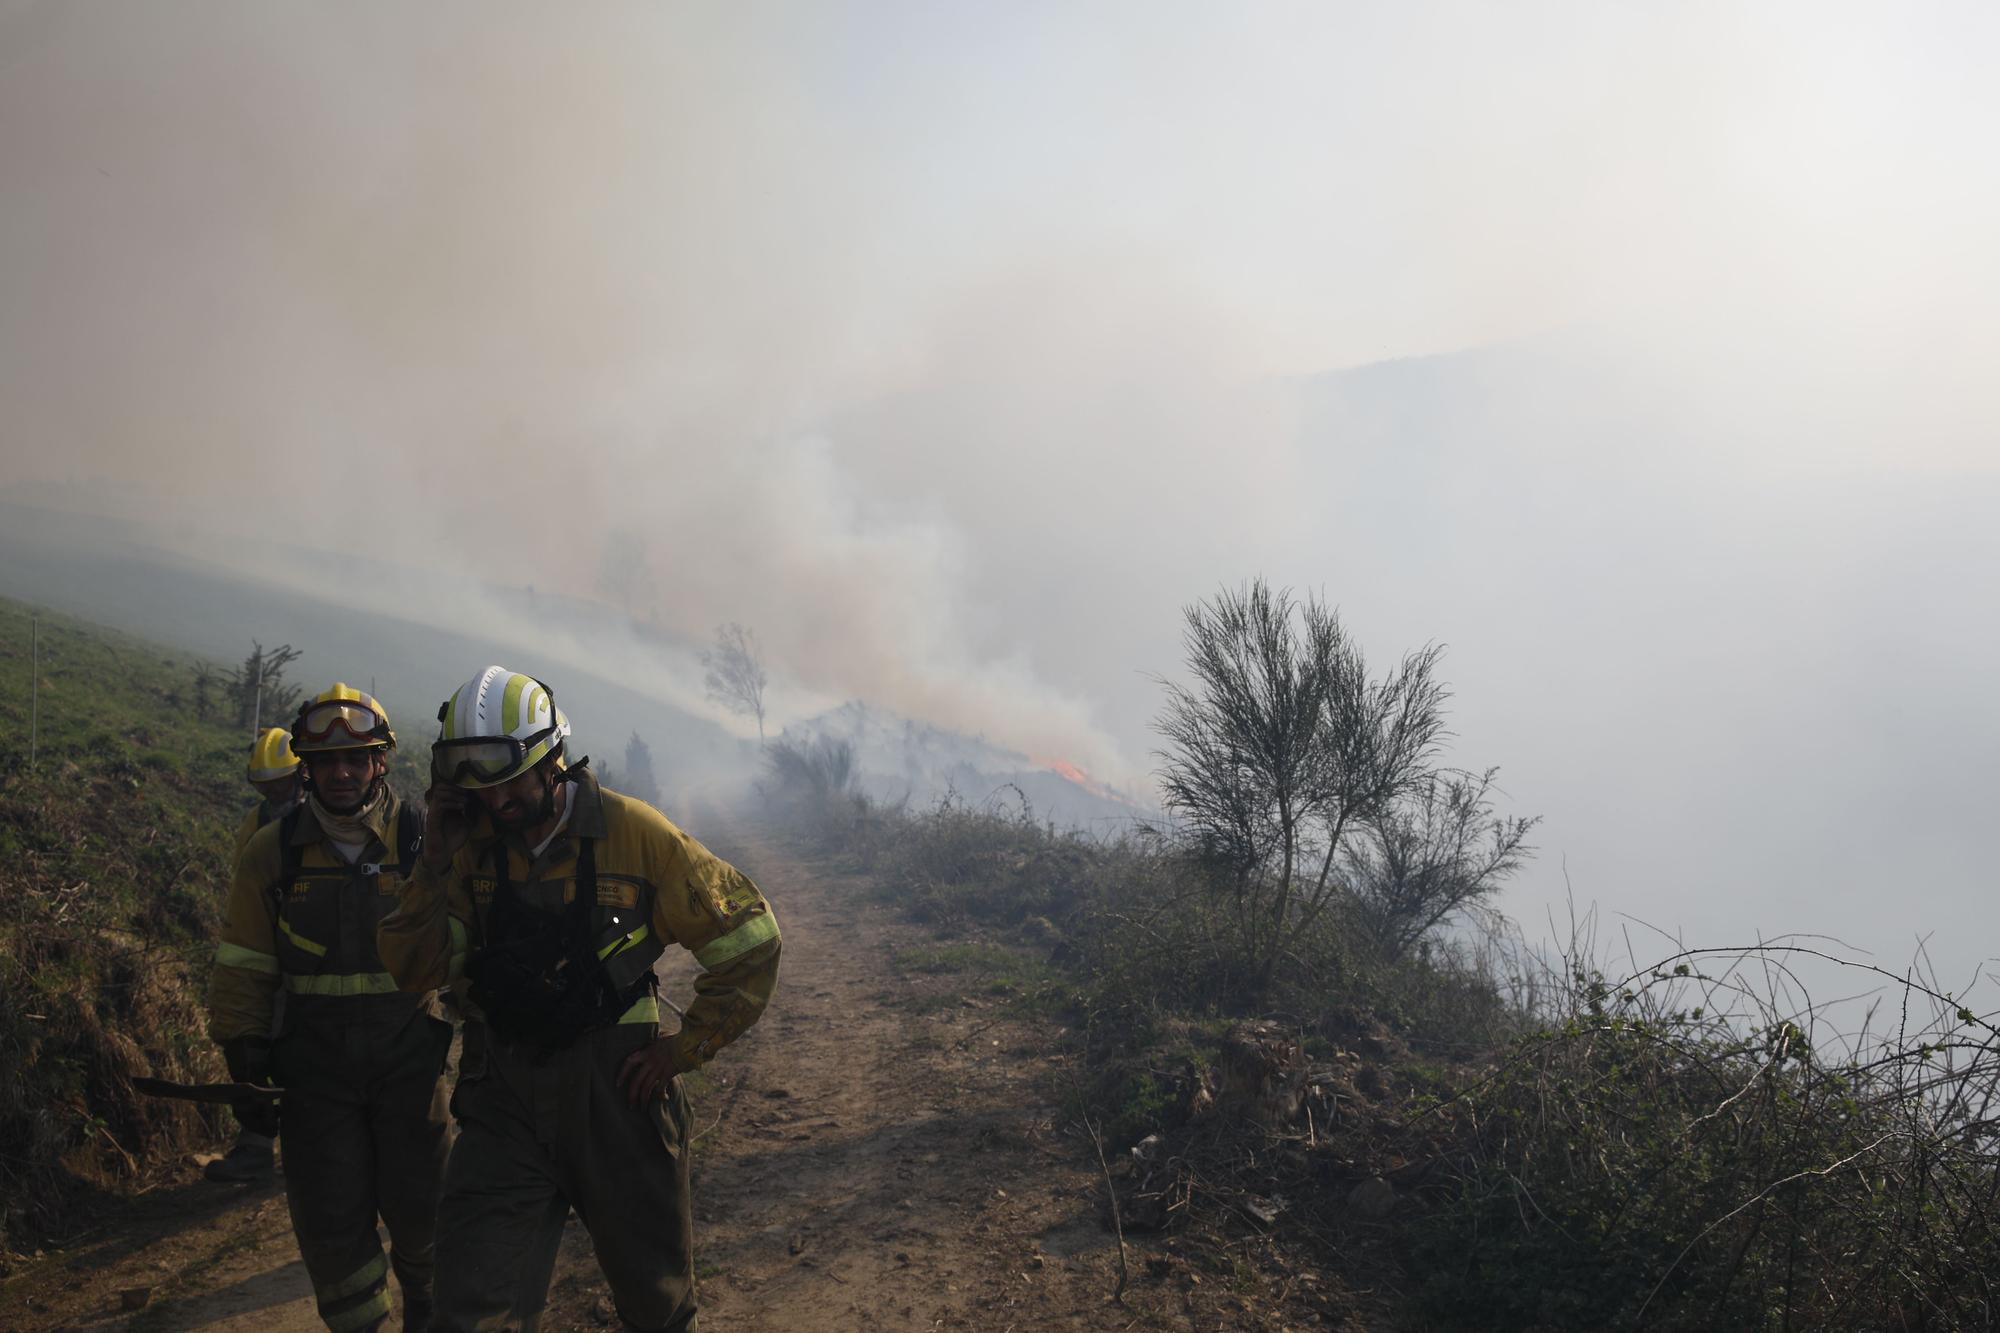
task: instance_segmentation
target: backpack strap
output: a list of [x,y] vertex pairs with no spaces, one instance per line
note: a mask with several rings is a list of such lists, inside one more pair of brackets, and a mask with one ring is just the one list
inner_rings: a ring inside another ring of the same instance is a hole
[[426,811],[423,806],[412,802],[404,802],[400,807],[397,824],[395,849],[398,859],[395,869],[406,876],[414,871],[420,857],[426,829]]
[[302,803],[292,807],[279,821],[279,839],[281,850],[281,876],[268,888],[274,919],[282,913],[283,904],[300,873],[303,857],[303,848],[295,844],[295,836],[303,807]]
[[572,898],[564,910],[562,927],[565,943],[565,950],[586,973],[596,963],[590,926],[597,895],[595,840],[579,837]]
[[581,905],[576,909],[578,917],[586,919],[597,901],[597,883],[596,850],[598,839],[578,836],[578,864],[576,878],[575,902]]
[[283,890],[288,891],[298,876],[302,865],[304,848],[296,842],[296,834],[302,815],[302,807],[295,807],[280,820],[280,839],[283,870],[280,883]]

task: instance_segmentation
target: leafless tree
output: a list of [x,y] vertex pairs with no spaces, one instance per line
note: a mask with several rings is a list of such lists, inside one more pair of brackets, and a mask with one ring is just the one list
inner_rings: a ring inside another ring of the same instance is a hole
[[1539,818],[1496,816],[1490,798],[1497,768],[1478,774],[1434,774],[1406,798],[1375,814],[1367,823],[1364,837],[1343,852],[1344,867],[1355,895],[1357,915],[1385,955],[1398,958],[1448,918],[1475,908],[1497,890],[1534,851],[1525,840]]
[[1243,923],[1258,986],[1266,986],[1287,938],[1313,924],[1343,889],[1332,873],[1346,841],[1391,804],[1426,781],[1444,732],[1442,706],[1449,693],[1435,675],[1440,650],[1432,645],[1408,656],[1384,678],[1371,680],[1363,653],[1342,627],[1336,610],[1310,595],[1302,602],[1258,579],[1245,589],[1228,591],[1186,609],[1184,639],[1191,686],[1166,683],[1168,699],[1155,727],[1166,741],[1161,778],[1168,807],[1185,822],[1202,853],[1228,869],[1243,907]]
[[300,687],[285,683],[285,669],[303,653],[287,644],[268,650],[253,639],[253,651],[231,675],[231,692],[236,704],[236,725],[244,727],[279,725],[289,721],[298,700]]
[[708,697],[740,714],[754,716],[758,726],[760,747],[765,739],[765,712],[764,695],[767,679],[760,652],[753,633],[734,622],[717,627],[715,647],[700,653],[700,659],[706,671],[705,684]]

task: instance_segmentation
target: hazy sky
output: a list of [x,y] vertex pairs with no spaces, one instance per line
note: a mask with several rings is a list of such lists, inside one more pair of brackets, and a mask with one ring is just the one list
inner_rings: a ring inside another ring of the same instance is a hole
[[[644,617],[695,634],[726,617],[756,626],[799,701],[859,696],[1134,782],[1150,768],[1151,672],[1173,669],[1180,605],[1257,573],[1329,594],[1380,658],[1432,638],[1449,642],[1465,764],[1500,763],[1519,809],[1547,814],[1543,860],[1515,903],[1537,919],[1567,860],[1579,894],[1672,926],[1837,929],[1900,959],[1912,930],[1950,929],[1963,960],[1998,926],[1982,830],[1996,790],[1996,362],[2000,12],[1987,5],[1508,4],[290,5],[0,3],[0,484],[76,483],[213,533],[341,546],[458,574],[591,592],[607,540],[645,552]],[[1438,359],[1327,380],[1326,371],[1425,356]]]

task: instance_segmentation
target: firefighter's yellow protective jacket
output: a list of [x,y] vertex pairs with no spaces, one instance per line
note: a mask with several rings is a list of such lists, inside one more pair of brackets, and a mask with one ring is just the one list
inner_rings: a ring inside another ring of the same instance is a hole
[[[373,840],[358,864],[349,865],[332,849],[310,807],[302,804],[291,819],[276,819],[255,831],[237,861],[210,984],[210,1036],[219,1043],[243,1036],[270,1036],[275,996],[281,988],[289,993],[288,1023],[333,1001],[344,1001],[336,1021],[350,1024],[363,1018],[401,1023],[416,1006],[382,969],[374,951],[374,928],[394,907],[403,882],[394,867],[401,804],[392,793],[371,817]],[[287,832],[298,867],[289,887],[284,887]]]
[[[703,969],[674,1044],[680,1069],[696,1069],[760,1017],[775,987],[781,943],[776,919],[756,884],[645,803],[602,788],[586,769],[569,779],[567,799],[573,802],[566,828],[537,858],[514,835],[498,836],[484,821],[442,874],[421,863],[402,890],[400,906],[379,925],[378,948],[384,966],[405,990],[426,991],[459,980],[469,950],[484,938],[484,924],[498,886],[494,857],[507,856],[509,879],[525,904],[552,913],[574,898],[580,838],[594,839],[597,900],[590,926],[605,958],[631,950],[638,958],[656,958],[671,943],[691,951]],[[619,1023],[658,1023],[658,1004],[648,992],[619,1019]],[[480,1016],[468,1003],[468,1018]]]

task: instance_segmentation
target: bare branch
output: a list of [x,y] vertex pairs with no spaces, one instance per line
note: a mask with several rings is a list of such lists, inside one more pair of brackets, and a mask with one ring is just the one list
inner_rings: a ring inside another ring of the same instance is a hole
[[717,628],[715,647],[700,653],[700,659],[706,671],[704,683],[709,698],[740,714],[755,717],[761,746],[765,738],[765,692],[767,677],[755,636],[742,625],[732,622]]

